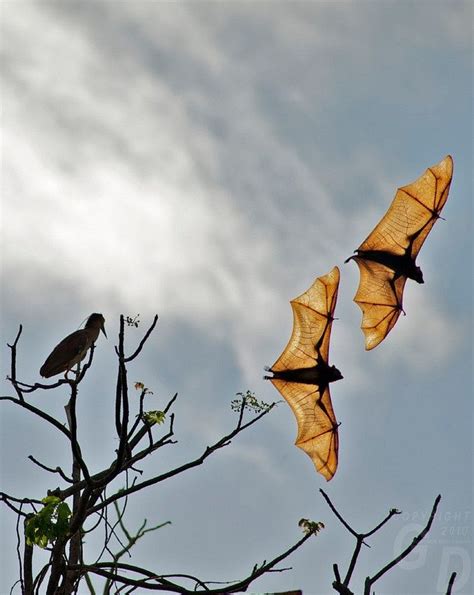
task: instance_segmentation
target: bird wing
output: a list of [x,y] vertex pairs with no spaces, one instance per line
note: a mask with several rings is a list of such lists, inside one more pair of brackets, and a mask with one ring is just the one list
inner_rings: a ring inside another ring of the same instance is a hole
[[46,360],[40,370],[41,376],[48,378],[67,370],[71,369],[74,365],[82,360],[90,344],[88,334],[84,328],[71,334],[61,341],[53,350]]

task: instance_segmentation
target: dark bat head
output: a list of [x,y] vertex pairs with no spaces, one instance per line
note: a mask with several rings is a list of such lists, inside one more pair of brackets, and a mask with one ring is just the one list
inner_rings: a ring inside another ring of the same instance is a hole
[[423,284],[424,283],[423,274],[420,267],[416,266],[414,268],[414,272],[413,279],[417,282],[421,284]]
[[343,377],[340,371],[333,365],[331,365],[328,370],[329,372],[329,376],[330,380],[328,381],[333,382],[342,379],[343,379]]

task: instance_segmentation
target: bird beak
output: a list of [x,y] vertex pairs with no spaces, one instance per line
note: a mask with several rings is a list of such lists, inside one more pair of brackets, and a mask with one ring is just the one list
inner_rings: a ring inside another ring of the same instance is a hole
[[101,330],[107,339],[107,335],[106,333],[104,324],[102,324],[101,329]]

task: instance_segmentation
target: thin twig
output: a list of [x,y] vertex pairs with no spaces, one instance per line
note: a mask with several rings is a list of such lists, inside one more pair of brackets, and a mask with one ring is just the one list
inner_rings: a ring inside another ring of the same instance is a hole
[[[17,539],[16,550],[17,558],[18,562],[20,582],[22,593],[25,593],[24,583],[23,576],[23,563],[21,554],[20,550],[21,546],[20,525],[20,520],[22,519],[21,515],[17,515],[16,528],[15,526]],[[25,525],[27,519],[23,517],[23,525]]]
[[[362,546],[365,545],[370,548],[369,544],[365,543],[365,539],[378,531],[381,527],[387,523],[390,518],[401,513],[396,509],[391,509],[385,518],[371,530],[364,533],[356,532],[343,518],[332,503],[328,495],[321,489],[319,490],[335,515],[346,528],[356,539],[356,543],[344,581],[341,584],[340,577],[336,576],[336,580],[333,584],[333,588],[340,593],[348,595],[350,593],[348,586],[357,562]],[[334,572],[340,573],[339,572],[337,565],[335,565]]]
[[[28,410],[46,421],[53,426],[62,433],[71,441],[71,435],[68,429],[60,422],[51,416],[45,413],[41,410],[27,402],[10,396],[1,396],[0,400],[10,401]],[[69,380],[64,382],[69,383]]]
[[441,499],[441,495],[438,495],[434,502],[430,516],[426,525],[422,531],[418,535],[414,537],[410,545],[372,577],[366,577],[365,584],[364,595],[370,595],[370,591],[373,584],[387,572],[402,560],[414,549],[415,549],[420,542],[426,535],[430,529],[436,513],[439,503]]
[[145,335],[140,342],[135,352],[124,360],[126,364],[130,361],[131,361],[137,357],[141,351],[145,343],[153,331],[157,323],[158,319],[158,315],[155,315],[152,323]]
[[165,473],[140,483],[128,489],[122,491],[109,497],[102,503],[92,508],[90,512],[96,512],[114,501],[145,488],[165,480],[187,470],[202,464],[209,456],[217,450],[230,444],[232,439],[243,430],[252,425],[271,411],[275,404],[273,403],[270,407],[245,424],[236,426],[233,431],[219,440],[213,445],[206,448],[202,455],[191,461]]
[[[308,533],[292,546],[269,562],[264,562],[261,566],[255,565],[250,575],[244,579],[233,584],[227,587],[221,587],[217,589],[209,589],[207,586],[208,583],[190,575],[181,574],[165,575],[157,575],[145,569],[130,564],[120,563],[113,564],[112,562],[104,563],[97,563],[93,565],[82,567],[83,571],[89,572],[113,579],[117,582],[150,590],[154,590],[161,591],[166,590],[184,595],[195,593],[196,589],[190,590],[183,587],[168,580],[170,578],[185,578],[193,581],[204,589],[206,593],[212,594],[237,593],[246,590],[251,583],[264,574],[268,572],[278,572],[288,570],[289,568],[276,570],[274,567],[279,563],[304,544],[312,535],[312,533]],[[136,580],[105,570],[114,566],[118,569],[143,575],[147,579]],[[149,583],[150,579],[157,582],[155,584]]]
[[358,538],[359,534],[347,523],[336,509],[329,498],[329,496],[325,493],[323,489],[319,490],[322,495],[335,515],[344,526],[354,537]]
[[23,401],[24,399],[21,391],[18,386],[17,382],[16,373],[16,365],[17,345],[23,330],[22,324],[20,324],[18,332],[13,344],[7,344],[11,351],[11,371],[10,380],[17,393],[19,400]]
[[44,504],[39,500],[28,498],[17,498],[9,495],[3,492],[0,492],[0,502],[2,501],[10,508],[18,514],[25,517],[28,516],[26,512],[25,514],[21,509],[16,508],[11,502],[14,502],[22,505],[26,504],[31,506],[35,511],[34,504],[41,506]]
[[452,572],[451,576],[450,577],[446,593],[446,595],[451,595],[452,590],[457,574],[456,572]]
[[55,468],[52,468],[47,466],[36,459],[33,455],[29,455],[28,458],[30,460],[41,468],[51,473],[59,474],[65,481],[72,484],[73,480],[67,476],[64,472],[59,466]]
[[[149,431],[148,425],[144,421],[144,425],[130,441],[130,449],[133,450],[141,440]],[[176,399],[177,399],[178,393],[175,393],[174,395],[168,403],[163,412],[166,415]]]

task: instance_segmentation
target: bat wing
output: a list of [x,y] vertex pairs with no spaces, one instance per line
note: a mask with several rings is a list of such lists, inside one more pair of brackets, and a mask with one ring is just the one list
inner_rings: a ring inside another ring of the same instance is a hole
[[[403,292],[407,277],[401,270],[388,266],[392,255],[403,258],[415,268],[415,259],[428,234],[432,228],[447,200],[453,171],[453,159],[448,155],[438,164],[429,168],[414,182],[398,189],[391,205],[382,219],[358,249],[359,254],[353,257],[359,266],[360,274],[360,282],[354,300],[362,310],[362,322],[361,327],[365,336],[365,346],[367,350],[373,349],[383,340],[394,326],[403,310]],[[364,252],[384,254],[386,265],[363,256]]]
[[270,370],[281,371],[299,368],[308,368],[314,366],[319,354],[326,363],[328,359],[329,345],[331,328],[337,297],[340,274],[338,267],[334,267],[327,275],[317,278],[309,289],[304,293],[290,302],[293,310],[293,328],[291,337],[286,347]]
[[447,200],[453,172],[453,159],[448,155],[439,163],[429,168],[415,181],[408,185],[398,189],[392,203],[384,216],[364,242],[360,245],[358,250],[365,251],[381,251],[402,256],[411,248],[410,255],[414,261],[429,232],[438,218]]
[[394,326],[403,310],[403,292],[407,277],[402,276],[396,277],[394,271],[385,265],[369,260],[355,256],[354,259],[359,267],[360,275],[360,282],[354,300],[362,310],[362,321],[361,328],[365,336],[365,350],[370,350],[376,347],[387,335]]
[[[317,278],[313,284],[305,293],[291,301],[294,319],[292,335],[286,348],[272,367],[270,371],[279,372],[305,368],[315,368],[319,362],[322,366],[327,365],[331,327],[336,304],[339,281],[339,269],[335,266],[330,273],[325,276]],[[328,480],[332,478],[337,468],[338,454],[338,434],[337,423],[332,406],[328,383],[308,384],[276,378],[270,380],[289,404],[297,420],[298,432],[295,444],[310,456],[317,470]]]
[[322,392],[318,385],[290,382],[279,379],[271,379],[273,384],[289,404],[295,415],[298,427],[298,432],[295,444],[310,456],[316,469],[320,473],[329,481],[335,474],[338,462],[338,428],[330,397],[329,387],[327,385]]

